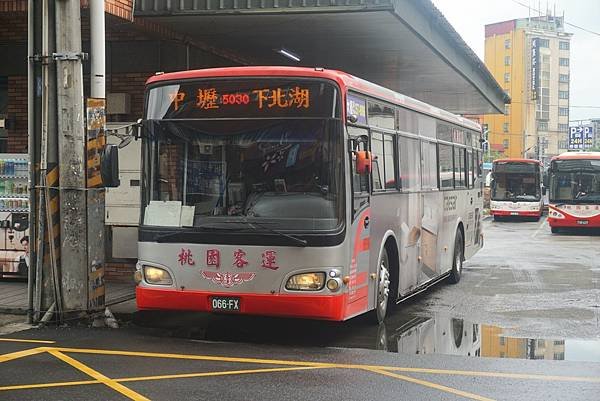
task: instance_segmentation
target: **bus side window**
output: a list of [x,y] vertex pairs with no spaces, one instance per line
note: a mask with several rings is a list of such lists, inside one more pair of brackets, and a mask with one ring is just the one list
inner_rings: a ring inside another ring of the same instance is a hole
[[[353,213],[353,219],[356,218],[356,213],[359,211],[369,203],[369,175],[362,175],[357,173],[355,156],[350,151],[350,168],[352,181]],[[349,126],[347,126],[349,138],[356,139],[361,136],[366,136],[369,132],[365,129]],[[368,144],[365,142],[357,142],[357,148],[348,150],[364,151],[368,150]],[[371,168],[374,169],[377,163],[372,163]]]
[[381,177],[382,177],[382,170],[384,170],[383,161],[384,163],[383,141],[383,137],[381,133],[372,133],[371,140],[371,149],[373,157],[372,168],[372,176],[373,188],[376,192],[383,189]]

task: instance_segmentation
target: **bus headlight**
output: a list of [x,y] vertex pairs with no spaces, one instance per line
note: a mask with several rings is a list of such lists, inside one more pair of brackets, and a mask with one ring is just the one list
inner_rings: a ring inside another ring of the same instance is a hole
[[318,291],[324,288],[325,282],[325,273],[320,272],[318,273],[304,273],[295,275],[289,278],[285,286],[286,290],[311,291]]
[[165,285],[172,285],[173,281],[171,275],[164,269],[152,266],[143,266],[144,275],[145,281],[150,284]]
[[549,217],[552,218],[559,219],[563,219],[566,217],[561,213],[556,210],[552,209],[549,212]]

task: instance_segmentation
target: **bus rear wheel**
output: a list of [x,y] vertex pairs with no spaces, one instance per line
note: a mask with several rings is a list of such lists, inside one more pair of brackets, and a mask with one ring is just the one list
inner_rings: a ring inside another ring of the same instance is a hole
[[459,230],[457,230],[455,241],[454,249],[453,262],[452,269],[450,273],[449,280],[451,283],[455,284],[459,282],[461,278],[462,269],[464,257],[463,252],[463,241],[464,243],[462,232]]
[[390,267],[388,254],[386,249],[384,247],[378,269],[377,282],[377,286],[376,290],[377,294],[375,309],[370,312],[372,321],[377,324],[382,323],[386,316],[389,302],[390,286]]

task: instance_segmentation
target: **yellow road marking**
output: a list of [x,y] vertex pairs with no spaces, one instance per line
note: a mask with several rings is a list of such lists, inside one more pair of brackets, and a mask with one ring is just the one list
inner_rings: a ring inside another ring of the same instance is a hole
[[56,342],[54,341],[40,340],[20,339],[4,338],[0,338],[0,342],[11,342],[30,343],[34,343],[49,344],[53,344]]
[[137,377],[117,379],[115,380],[119,382],[129,382],[140,381],[157,380],[170,379],[187,378],[202,377],[219,376],[234,375],[247,374],[264,373],[283,372],[327,368],[327,366],[320,367],[304,366],[302,367],[274,368],[260,369],[215,372],[192,373],[155,376]]
[[[132,377],[112,379],[115,382],[130,382],[143,381],[201,377],[207,377],[233,375],[248,374],[282,372],[318,369],[322,367],[290,367],[286,368],[273,368],[246,370],[223,371],[179,374],[154,376],[136,377]],[[59,382],[19,385],[0,387],[0,391],[16,390],[42,388],[46,388],[66,386],[88,385],[95,384],[102,384],[97,380],[89,380],[87,381]]]
[[46,352],[49,349],[45,347],[40,347],[36,348],[20,351],[15,352],[2,355],[0,355],[0,363],[9,361],[29,356]]
[[95,380],[89,380],[85,381],[60,382],[43,383],[19,385],[15,385],[0,387],[0,391],[20,390],[27,389],[52,388],[56,387],[71,386],[87,385],[94,384],[103,384],[99,381]]
[[467,398],[479,401],[493,401],[495,400],[486,397],[460,390],[449,387],[435,383],[414,378],[390,372],[385,370],[372,368],[364,368],[364,370],[398,379],[442,391]]
[[373,365],[339,364],[335,363],[264,359],[232,357],[197,355],[152,353],[148,352],[121,351],[94,349],[60,348],[51,348],[61,352],[72,353],[81,353],[143,357],[214,361],[280,365],[289,366],[332,367],[338,368],[361,369],[378,369],[392,371],[402,371],[406,372],[448,375],[474,376],[507,378],[531,380],[563,381],[572,382],[579,382],[600,383],[600,377],[572,376],[559,376],[551,375],[493,372],[469,371],[454,370],[400,367]]
[[416,373],[447,375],[472,376],[481,377],[506,378],[532,380],[554,381],[577,382],[600,383],[600,377],[570,376],[545,375],[539,374],[530,374],[512,373],[494,372],[472,371],[448,370],[438,369],[418,368],[396,367],[380,367],[383,369],[390,371],[398,371]]
[[52,348],[57,351],[67,353],[80,353],[91,354],[114,355],[141,357],[164,358],[170,359],[199,360],[225,362],[235,362],[244,363],[267,364],[273,365],[296,366],[329,367],[334,365],[337,367],[347,367],[352,365],[340,365],[329,363],[313,362],[267,359],[246,358],[198,355],[174,354],[166,354],[145,352],[127,351],[119,351],[95,349],[88,349],[66,348],[61,347],[59,348]]
[[130,389],[118,383],[111,379],[76,360],[56,350],[49,350],[48,352],[59,359],[88,375],[125,396],[136,401],[149,401],[149,399]]

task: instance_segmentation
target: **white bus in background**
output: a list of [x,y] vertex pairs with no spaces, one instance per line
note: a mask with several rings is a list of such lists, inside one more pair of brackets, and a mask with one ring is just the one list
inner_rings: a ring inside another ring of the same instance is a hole
[[543,212],[543,197],[544,191],[542,175],[542,164],[539,160],[527,159],[498,159],[493,162],[492,173],[490,210],[495,220],[511,217],[532,218],[539,221]]

